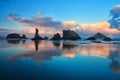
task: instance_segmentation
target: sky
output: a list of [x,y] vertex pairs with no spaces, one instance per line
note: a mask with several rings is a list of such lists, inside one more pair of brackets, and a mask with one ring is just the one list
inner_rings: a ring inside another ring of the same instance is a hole
[[39,34],[42,36],[51,36],[56,33],[58,32],[58,33],[62,34],[62,30],[66,29],[70,29],[76,31],[80,36],[85,37],[92,35],[98,32],[104,33],[105,34],[109,36],[114,38],[118,38],[120,34],[120,23],[119,19],[120,11],[120,0],[0,0],[0,36],[6,35],[9,33],[17,32],[21,34],[25,34],[28,36],[33,36],[35,31],[35,28],[39,28]]

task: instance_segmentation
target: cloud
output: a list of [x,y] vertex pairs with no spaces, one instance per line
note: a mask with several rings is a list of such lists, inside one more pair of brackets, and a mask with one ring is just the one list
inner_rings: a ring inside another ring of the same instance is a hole
[[113,7],[114,8],[110,10],[110,14],[112,17],[113,18],[108,21],[110,24],[110,28],[115,28],[119,30],[120,30],[120,18],[119,20],[120,14],[120,5],[115,5],[117,6]]
[[63,25],[63,29],[68,29],[75,30],[80,29],[80,25],[75,21],[66,21],[62,23]]
[[[11,12],[8,17],[9,20],[11,21],[20,23],[20,24],[28,26],[29,27],[21,28],[19,31],[26,34],[34,35],[35,29],[36,26],[39,30],[39,34],[42,36],[51,36],[49,37],[53,36],[53,34],[57,33],[57,32],[61,34],[62,34],[62,30],[68,30],[68,29],[76,31],[81,37],[87,37],[91,35],[96,34],[98,32],[102,32],[100,33],[106,34],[113,37],[114,36],[119,37],[120,33],[118,25],[117,27],[114,26],[114,27],[110,25],[116,25],[118,23],[114,21],[111,21],[111,24],[109,20],[109,22],[102,22],[91,24],[83,24],[79,25],[76,21],[72,20],[73,21],[56,21],[52,19],[54,18],[50,17],[45,17],[41,15],[41,14],[34,17],[30,19],[21,17],[15,14],[11,14]],[[112,23],[113,22],[115,23]]]
[[[32,38],[33,37],[35,32],[35,28],[33,27],[24,27],[26,28],[22,28],[18,30],[12,29],[8,29],[0,28],[0,36],[5,38],[9,33],[17,33],[21,35],[24,34],[29,38]],[[52,35],[58,32],[58,33],[62,34],[62,32],[58,29],[57,31],[55,28],[51,28],[47,27],[49,28],[42,27],[37,29],[39,29],[39,35],[43,37],[48,36],[48,37],[52,37]]]
[[30,19],[20,17],[15,14],[11,13],[8,15],[8,19],[12,21],[17,22],[30,27],[51,27],[58,28],[62,26],[62,25],[61,21],[56,21],[52,19],[54,18],[50,17],[45,17],[41,15],[38,15]]
[[[38,28],[39,30],[39,35],[43,37],[45,36],[52,37],[55,33],[59,33],[62,34],[61,30],[53,28],[47,27],[48,28],[44,27]],[[28,34],[28,36],[33,37],[35,32],[35,28],[33,27],[27,27],[25,28],[21,28],[20,31],[26,34]],[[26,31],[27,31],[27,32],[26,33]]]
[[22,32],[18,30],[8,29],[0,28],[0,36],[4,37],[5,38],[7,34],[12,33],[17,33],[15,32],[20,33]]
[[117,5],[113,7],[114,8],[110,10],[110,16],[111,14],[113,18],[118,18],[120,15],[120,5]]
[[66,27],[70,26],[69,27],[77,26],[78,25],[77,22],[73,21],[66,21],[62,23],[64,24],[63,25]]
[[0,37],[1,35],[4,39],[8,34],[13,33],[17,33],[21,35],[25,34],[25,36],[26,34],[28,38],[30,38],[34,36],[33,32],[30,31],[33,31],[33,27],[32,29],[30,28],[22,28],[18,30],[14,29],[10,29],[0,28]]
[[114,29],[109,28],[110,24],[107,22],[99,22],[101,23],[89,24],[85,24],[81,25],[82,29],[84,32],[85,33],[89,35],[89,34],[93,34],[92,35],[98,32],[111,36],[112,35],[119,35],[120,33],[120,31],[114,28]]
[[116,28],[116,29],[120,30],[120,20],[119,20],[112,19],[108,21],[110,24],[109,28],[110,26],[111,30],[112,28]]
[[120,31],[118,29],[114,28],[112,30],[109,26],[111,25],[107,22],[102,22],[90,24],[83,24],[79,25],[77,22],[73,21],[65,21],[67,22],[63,22],[63,26],[66,28],[73,30],[80,34],[82,36],[83,34],[84,37],[88,37],[89,36],[97,33],[98,32],[108,35],[111,35],[109,36],[114,35],[119,35],[120,33]]

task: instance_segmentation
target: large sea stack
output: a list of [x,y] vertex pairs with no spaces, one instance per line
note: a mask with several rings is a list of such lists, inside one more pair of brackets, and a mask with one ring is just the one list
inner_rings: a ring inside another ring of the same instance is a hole
[[21,39],[20,35],[16,33],[11,33],[9,34],[8,34],[6,38],[9,39]]
[[82,38],[75,32],[70,30],[69,30],[63,30],[63,40],[77,40]]
[[36,27],[35,32],[34,38],[31,39],[34,40],[42,40],[42,36],[41,38],[38,33],[39,31]]
[[95,35],[87,38],[87,40],[102,40],[107,41],[111,41],[111,38],[108,37],[103,34],[99,33],[96,33]]

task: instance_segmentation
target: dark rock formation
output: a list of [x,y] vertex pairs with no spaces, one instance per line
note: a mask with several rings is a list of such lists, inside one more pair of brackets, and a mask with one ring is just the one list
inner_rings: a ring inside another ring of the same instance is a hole
[[24,33],[21,38],[22,39],[27,39]]
[[8,34],[6,38],[9,39],[20,39],[21,38],[19,34],[15,33],[10,33],[12,34]]
[[63,30],[63,40],[77,40],[82,38],[78,35],[78,34],[73,31],[69,30]]
[[100,33],[97,33],[93,36],[97,39],[98,38],[106,38],[106,36],[105,35]]
[[43,38],[39,36],[38,32],[40,31],[36,28],[35,34],[33,39],[32,37],[32,40],[42,40]]
[[42,39],[47,40],[48,40],[48,37],[46,36]]
[[108,37],[103,34],[99,33],[98,33],[93,36],[87,38],[87,40],[98,40],[96,39],[107,41],[111,41],[111,38]]
[[33,40],[48,40],[48,37],[46,35],[45,38],[40,37],[39,35],[39,31],[36,27],[34,38],[30,39]]
[[61,40],[61,37],[59,33],[58,33],[54,34],[54,36],[49,40]]

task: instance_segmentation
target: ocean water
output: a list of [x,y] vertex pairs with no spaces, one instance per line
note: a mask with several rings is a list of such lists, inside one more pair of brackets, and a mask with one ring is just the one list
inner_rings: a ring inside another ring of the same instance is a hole
[[10,40],[0,40],[0,80],[120,80],[120,44],[114,43],[116,44],[110,43],[104,43],[106,42],[100,43],[84,42],[83,40],[82,42],[76,41],[37,41],[25,40],[21,41],[17,40],[16,41]]

